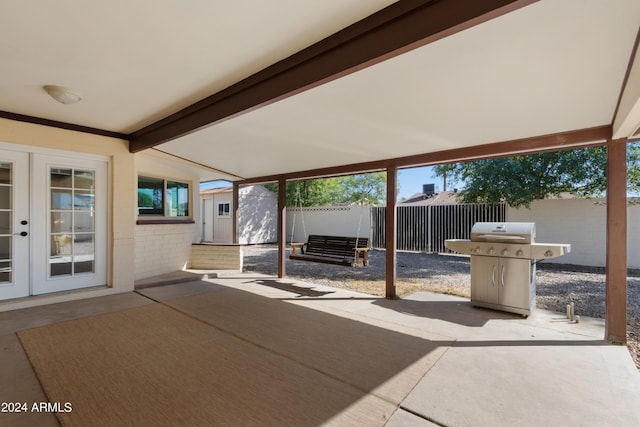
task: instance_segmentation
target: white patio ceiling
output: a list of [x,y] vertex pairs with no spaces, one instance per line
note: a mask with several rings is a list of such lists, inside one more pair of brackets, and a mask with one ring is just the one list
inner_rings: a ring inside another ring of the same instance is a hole
[[[630,137],[640,126],[640,66],[632,67],[621,108],[618,104],[640,25],[640,3],[636,0],[542,0],[390,59],[274,103],[235,116],[152,148],[210,168],[202,170],[202,179],[242,179],[374,161],[609,125],[614,123],[614,137]],[[3,36],[0,40],[0,111],[91,127],[127,135],[224,88],[381,9],[393,2],[349,0],[245,2],[193,1],[188,3],[151,1],[87,3],[76,0],[40,3],[37,8],[28,2],[3,1],[0,20]],[[41,87],[47,83],[73,87],[81,92],[84,100],[74,105],[61,105],[49,98]]]

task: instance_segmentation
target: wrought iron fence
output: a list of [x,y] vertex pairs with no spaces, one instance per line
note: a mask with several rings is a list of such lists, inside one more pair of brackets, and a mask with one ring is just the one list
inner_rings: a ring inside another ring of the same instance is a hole
[[[475,222],[506,222],[506,204],[461,204],[461,205],[397,206],[397,250],[444,253],[449,252],[444,246],[444,239],[469,239],[471,228]],[[375,248],[385,248],[385,217],[386,207],[371,207],[372,245]]]

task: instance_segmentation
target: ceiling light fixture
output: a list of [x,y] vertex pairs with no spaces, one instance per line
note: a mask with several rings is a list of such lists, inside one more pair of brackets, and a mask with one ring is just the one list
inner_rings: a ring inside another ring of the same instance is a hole
[[53,99],[63,104],[73,104],[78,102],[82,99],[81,95],[74,90],[66,87],[51,85],[46,85],[42,87]]

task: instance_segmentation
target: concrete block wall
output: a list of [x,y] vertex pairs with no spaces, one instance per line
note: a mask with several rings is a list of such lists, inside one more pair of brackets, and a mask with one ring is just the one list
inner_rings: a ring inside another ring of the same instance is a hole
[[141,279],[180,270],[187,267],[191,254],[191,246],[193,239],[195,224],[145,224],[136,226],[135,233],[135,280]]
[[[572,245],[571,253],[561,257],[544,261],[551,263],[561,263],[592,266],[606,266],[606,199],[582,199],[551,199],[534,201],[529,208],[507,209],[507,219],[511,222],[536,222],[536,242],[545,243],[568,243]],[[636,250],[640,241],[640,206],[631,204],[627,208],[628,231],[627,229],[628,249],[628,268],[640,268],[640,251]]]
[[371,218],[369,206],[321,206],[323,207],[297,208],[288,208],[286,217],[287,225],[287,241],[302,242],[306,242],[308,235],[313,234],[340,236],[371,238]]
[[[556,199],[538,200],[532,203],[530,208],[507,208],[507,222],[535,222],[537,231],[536,241],[542,243],[568,243],[572,245],[571,253],[561,257],[543,261],[549,263],[572,264],[590,266],[606,266],[606,199],[570,198],[572,199]],[[306,240],[303,230],[303,221],[307,234],[320,234],[356,236],[360,223],[359,237],[371,237],[371,221],[368,207],[350,206],[352,207],[322,207],[287,210],[287,241],[291,241],[291,230],[295,230],[293,241],[302,242]],[[631,198],[627,208],[628,268],[640,269],[640,224],[640,205],[637,198]]]
[[242,270],[242,265],[243,257],[242,246],[230,244],[226,245],[206,244],[193,244],[191,248],[191,256],[189,264],[189,268],[195,269],[212,270]]

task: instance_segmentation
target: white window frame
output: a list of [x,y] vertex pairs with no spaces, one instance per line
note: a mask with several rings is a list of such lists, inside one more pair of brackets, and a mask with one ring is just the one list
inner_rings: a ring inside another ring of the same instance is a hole
[[[222,218],[230,218],[231,216],[231,203],[229,202],[218,202],[217,205],[217,209],[216,213],[217,217]],[[221,206],[225,205],[229,208],[225,210],[223,206],[221,215]]]

